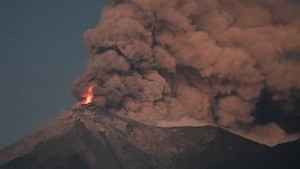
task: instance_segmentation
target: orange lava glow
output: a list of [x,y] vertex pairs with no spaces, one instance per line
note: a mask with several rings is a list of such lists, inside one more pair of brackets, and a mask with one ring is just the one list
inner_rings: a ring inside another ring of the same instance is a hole
[[85,91],[82,96],[83,100],[82,99],[81,104],[86,105],[90,104],[91,103],[92,103],[94,96],[93,89],[94,91],[94,86],[89,86]]

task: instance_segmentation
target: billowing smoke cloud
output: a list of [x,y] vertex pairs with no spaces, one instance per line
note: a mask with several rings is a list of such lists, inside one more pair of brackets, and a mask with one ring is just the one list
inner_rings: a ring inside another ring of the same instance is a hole
[[[103,12],[100,22],[95,28],[87,30],[84,35],[85,40],[89,53],[89,61],[86,72],[74,85],[74,95],[79,98],[88,86],[94,85],[94,104],[100,110],[125,116],[150,124],[157,124],[161,121],[169,122],[184,119],[214,124],[232,130],[259,133],[260,125],[271,126],[267,129],[280,129],[281,135],[285,135],[289,132],[299,131],[300,75],[300,3],[294,0],[130,0],[119,0],[106,7]],[[261,132],[268,131],[265,127]]]

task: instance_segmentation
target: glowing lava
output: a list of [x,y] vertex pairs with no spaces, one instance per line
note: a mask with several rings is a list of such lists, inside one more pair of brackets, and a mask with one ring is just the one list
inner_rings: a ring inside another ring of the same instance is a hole
[[92,103],[94,96],[93,89],[94,91],[94,86],[89,86],[82,95],[82,99],[83,99],[81,102],[81,104],[86,105],[90,104],[91,103]]

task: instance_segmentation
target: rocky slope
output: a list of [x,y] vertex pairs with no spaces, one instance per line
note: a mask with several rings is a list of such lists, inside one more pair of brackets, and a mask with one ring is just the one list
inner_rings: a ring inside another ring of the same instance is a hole
[[233,168],[241,169],[286,168],[295,169],[300,167],[296,160],[299,155],[299,141],[282,145],[272,148],[252,142],[224,130],[213,127],[194,127],[166,128],[152,127],[137,122],[106,114],[94,114],[91,112],[87,111],[79,113],[70,113],[48,128],[42,130],[36,135],[34,135],[27,139],[27,149],[19,148],[24,146],[24,141],[14,145],[0,152],[0,156],[3,164],[0,168],[3,169],[199,169],[210,169]]

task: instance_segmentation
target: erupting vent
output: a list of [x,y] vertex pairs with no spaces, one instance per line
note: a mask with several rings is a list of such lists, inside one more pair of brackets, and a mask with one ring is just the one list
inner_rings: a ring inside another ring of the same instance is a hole
[[83,105],[87,105],[92,103],[93,101],[94,95],[93,90],[94,92],[94,86],[89,86],[84,92],[82,95],[82,99],[81,104]]

